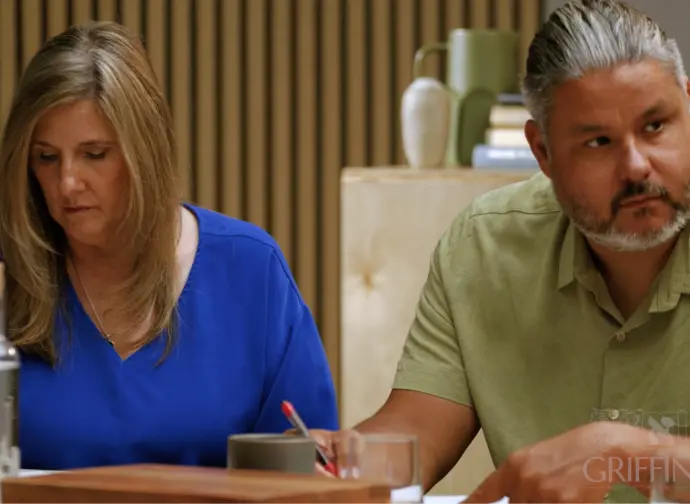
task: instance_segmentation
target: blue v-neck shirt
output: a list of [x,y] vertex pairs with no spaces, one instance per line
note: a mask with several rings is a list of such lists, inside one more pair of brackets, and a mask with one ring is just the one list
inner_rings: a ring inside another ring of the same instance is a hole
[[188,206],[199,222],[199,242],[194,262],[178,304],[179,332],[175,345],[163,363],[156,366],[165,348],[165,338],[158,338],[123,361],[97,330],[70,285],[66,286],[69,335],[64,317],[58,316],[56,336],[61,355],[56,368],[34,356],[22,354],[19,388],[19,442],[24,469],[59,469],[145,462],[191,465],[225,466],[227,436],[244,432],[281,432],[290,427],[280,408],[282,400],[290,400],[310,428],[338,429],[335,392],[324,350],[315,323],[297,288],[279,247],[267,233],[253,225],[202,208]]

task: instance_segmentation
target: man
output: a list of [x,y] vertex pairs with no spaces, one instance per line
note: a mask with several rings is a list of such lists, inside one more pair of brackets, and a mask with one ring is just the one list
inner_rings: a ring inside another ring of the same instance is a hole
[[[512,502],[600,502],[618,482],[646,492],[650,475],[649,469],[603,473],[613,459],[623,464],[660,454],[658,442],[690,455],[687,441],[682,438],[688,426],[684,411],[690,409],[690,234],[690,90],[678,49],[653,21],[616,0],[585,0],[568,4],[554,12],[531,43],[523,87],[527,105],[534,119],[525,124],[525,134],[543,172],[527,181],[485,194],[459,215],[437,245],[389,399],[375,415],[355,428],[363,432],[406,432],[419,436],[424,488],[429,489],[453,467],[481,426],[497,469],[468,499],[489,502],[508,496]],[[327,444],[335,436],[320,432]]]

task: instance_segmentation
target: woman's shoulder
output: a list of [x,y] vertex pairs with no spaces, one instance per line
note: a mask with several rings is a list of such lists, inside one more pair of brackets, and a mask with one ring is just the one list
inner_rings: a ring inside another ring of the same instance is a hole
[[288,278],[292,276],[279,244],[269,233],[258,225],[205,208],[189,205],[185,205],[196,216],[199,228],[199,253],[212,261],[215,272],[220,266],[219,261],[235,269],[240,268],[250,275],[273,265],[278,267]]
[[249,248],[264,249],[268,252],[280,248],[274,238],[264,229],[257,225],[250,222],[226,215],[210,209],[192,205],[185,205],[197,218],[200,238],[216,246],[226,246],[234,248],[240,243]]
[[[244,315],[253,316],[255,307],[273,303],[281,297],[299,300],[301,296],[290,268],[276,240],[265,230],[255,224],[225,215],[215,211],[195,206],[185,205],[197,218],[199,230],[199,237],[197,249],[188,282],[193,287],[183,290],[183,296],[202,296],[205,300],[214,299],[214,304],[221,303],[228,311],[230,306],[242,306]],[[265,317],[265,311],[262,307],[260,318]]]

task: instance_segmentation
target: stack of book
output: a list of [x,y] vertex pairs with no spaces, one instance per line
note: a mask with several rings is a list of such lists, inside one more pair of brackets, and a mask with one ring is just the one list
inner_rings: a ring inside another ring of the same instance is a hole
[[538,169],[537,161],[531,151],[524,134],[524,126],[531,116],[525,107],[521,94],[504,94],[498,96],[498,101],[491,109],[489,124],[485,134],[485,143],[476,145],[473,150],[472,163],[473,168]]

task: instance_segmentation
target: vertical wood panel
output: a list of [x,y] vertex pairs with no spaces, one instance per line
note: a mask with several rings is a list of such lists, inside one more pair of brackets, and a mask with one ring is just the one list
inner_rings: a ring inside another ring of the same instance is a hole
[[98,0],[97,7],[98,19],[102,21],[117,21],[117,0]]
[[[21,48],[21,53],[22,68],[23,70],[36,53],[42,44],[42,4],[41,0],[21,0],[21,10],[22,18],[20,23],[22,31]],[[2,0],[0,1],[7,2],[12,0]]]
[[[168,4],[166,0],[146,0],[146,11],[147,25],[145,28],[145,38],[147,50],[154,70],[166,96],[168,95],[166,72],[166,49],[167,37],[166,22],[168,14]],[[211,22],[211,27],[215,24]]]
[[266,21],[267,11],[267,0],[252,0],[246,3],[247,55],[245,68],[240,70],[246,72],[248,85],[246,90],[247,96],[247,130],[250,140],[247,145],[248,149],[247,164],[246,168],[248,180],[247,188],[247,218],[257,225],[263,227],[268,227],[267,168],[267,132],[266,115],[267,79],[266,71],[267,25]]
[[[447,35],[441,25],[442,21],[441,16],[441,4],[442,0],[425,0],[420,8],[421,22],[421,44],[423,45],[441,42],[447,39]],[[424,74],[430,76],[437,78],[441,78],[441,58],[445,57],[444,53],[428,58],[425,62]]]
[[[197,38],[195,60],[196,68],[195,76],[196,80],[195,125],[195,153],[193,169],[195,175],[195,200],[202,206],[215,209],[217,204],[216,178],[217,174],[216,138],[217,122],[216,89],[216,53],[215,24],[215,3],[211,0],[206,0],[196,3],[197,8],[196,19],[196,30]],[[256,138],[258,144],[260,140]]]
[[291,185],[294,176],[293,171],[294,148],[293,143],[293,128],[292,121],[294,113],[293,90],[294,66],[292,40],[295,35],[293,28],[295,22],[290,2],[283,0],[272,0],[271,8],[273,18],[271,56],[271,178],[271,222],[274,236],[281,247],[288,263],[292,263],[293,233],[293,214],[285,209],[293,208]]
[[390,65],[385,63],[390,60],[392,49],[391,2],[395,0],[378,0],[371,3],[371,60],[370,64],[371,80],[370,88],[372,93],[370,108],[371,133],[372,137],[371,146],[371,165],[376,166],[384,166],[390,164],[393,156],[393,133],[391,125],[397,118],[399,108],[394,99],[393,77]]
[[489,28],[489,13],[490,5],[489,0],[472,0],[469,5],[470,7],[470,23],[473,28]]
[[[122,24],[129,28],[132,31],[137,34],[142,34],[141,17],[141,5],[139,0],[119,0],[121,5],[122,19]],[[172,3],[181,7],[188,6],[188,2],[180,2],[176,1]]]
[[64,31],[69,26],[68,13],[68,0],[54,0],[46,3],[47,27],[47,36],[52,37]]
[[317,112],[317,49],[316,26],[317,0],[297,0],[296,46],[297,66],[297,132],[298,130],[296,175],[297,181],[297,254],[295,266],[298,283],[306,302],[318,319],[318,307],[316,293],[316,272],[318,265],[316,254],[317,236],[316,228],[318,208],[315,203],[318,196],[316,180],[317,168],[316,152],[319,139],[316,126]]
[[183,197],[188,201],[192,200],[191,187],[191,174],[192,164],[191,141],[192,130],[191,126],[192,112],[190,100],[191,68],[191,56],[190,21],[191,11],[189,2],[171,2],[172,11],[171,16],[172,45],[171,49],[174,55],[171,59],[171,102],[175,133],[177,138],[179,163]]
[[[445,8],[445,21],[446,37],[450,31],[457,28],[461,28],[466,26],[465,10],[466,12],[465,3],[472,0],[445,0],[446,3]],[[510,0],[514,2],[518,0]]]
[[539,0],[520,0],[520,20],[521,24],[520,31],[520,50],[519,57],[520,59],[519,72],[521,76],[523,74],[529,46],[534,35],[538,29],[540,24],[540,16],[541,6]]
[[244,47],[242,37],[242,0],[222,0],[220,6],[222,42],[221,47],[221,115],[220,120],[222,149],[221,150],[221,194],[222,204],[220,211],[238,218],[243,217],[244,195],[242,173],[246,139],[242,122],[243,91],[242,80],[243,67],[242,52]]
[[[346,122],[347,132],[347,158],[350,163],[361,166],[367,165],[367,94],[368,90],[367,73],[367,53],[369,49],[366,44],[366,0],[346,0],[347,50],[347,88],[348,118]],[[380,110],[371,110],[372,114],[378,114]]]
[[17,75],[16,70],[18,65],[17,56],[17,42],[18,36],[16,28],[16,11],[14,2],[0,0],[0,112],[0,119],[4,122],[11,104]]
[[[415,30],[416,24],[414,0],[395,0],[394,5],[394,10],[396,26],[396,48],[395,60],[396,76],[395,104],[399,111],[402,95],[412,79],[412,72],[414,57],[417,47],[415,39]],[[394,137],[395,153],[394,164],[405,164],[406,160],[402,146],[400,121],[398,113],[394,125]]]
[[496,25],[498,29],[505,30],[512,30],[515,22],[515,4],[514,0],[495,0],[497,17]]
[[92,19],[93,19],[92,6],[92,0],[72,0],[72,15],[71,24],[82,24]]
[[[322,94],[319,110],[321,130],[321,147],[320,168],[322,173],[320,190],[321,194],[320,247],[321,268],[318,273],[321,280],[320,300],[322,301],[320,327],[336,387],[339,391],[340,375],[340,258],[340,225],[339,172],[343,165],[342,120],[344,111],[342,106],[343,90],[342,80],[343,72],[341,64],[342,16],[342,0],[331,0],[323,3],[320,20],[321,73],[320,86]],[[374,4],[383,3],[388,0],[377,0]],[[390,135],[383,135],[375,138],[385,137]]]

